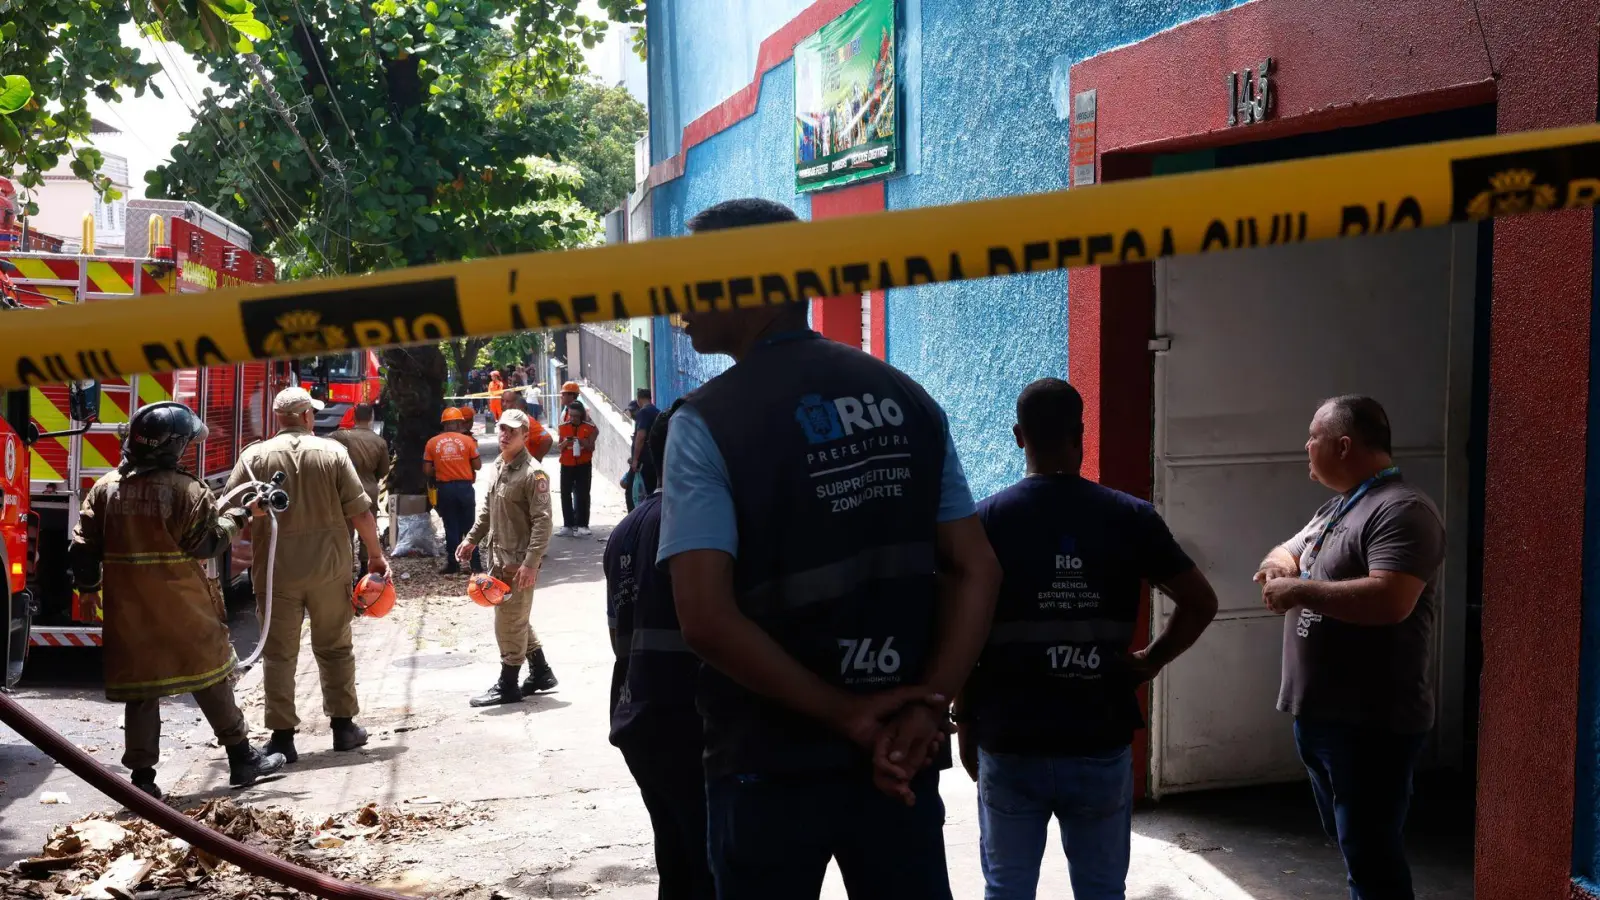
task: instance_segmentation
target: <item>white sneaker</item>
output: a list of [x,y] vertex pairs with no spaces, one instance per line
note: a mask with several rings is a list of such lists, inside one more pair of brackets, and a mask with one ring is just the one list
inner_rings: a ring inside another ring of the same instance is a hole
[[581,537],[587,537],[592,535],[591,530],[587,527],[578,527],[575,531],[576,536]]
[[555,531],[555,536],[565,537],[569,537],[573,535],[573,529],[566,526],[562,526]]

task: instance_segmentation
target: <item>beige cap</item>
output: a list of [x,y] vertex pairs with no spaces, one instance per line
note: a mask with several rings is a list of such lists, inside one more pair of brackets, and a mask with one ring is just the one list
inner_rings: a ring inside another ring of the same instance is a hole
[[501,426],[522,429],[527,429],[531,427],[530,417],[521,409],[510,409],[504,411],[498,419],[498,425]]
[[315,399],[305,389],[298,387],[290,387],[279,392],[275,397],[273,407],[275,413],[284,414],[295,414],[302,413],[308,410],[321,410],[325,407],[322,402]]

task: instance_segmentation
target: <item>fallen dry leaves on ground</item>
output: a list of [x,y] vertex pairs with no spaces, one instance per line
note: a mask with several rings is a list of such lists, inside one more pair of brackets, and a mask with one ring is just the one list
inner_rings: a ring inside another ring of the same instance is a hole
[[[81,896],[87,900],[179,900],[190,897],[226,898],[250,900],[307,896],[246,873],[143,820],[98,813],[54,830],[40,854],[0,872],[0,896],[56,900]],[[369,804],[354,811],[317,821],[282,809],[246,807],[224,798],[210,800],[184,814],[236,840],[305,867],[346,880],[369,884],[403,867],[383,845],[396,844],[433,830],[461,828],[481,821],[474,809],[444,805],[427,810],[401,811]],[[111,870],[110,885],[98,881]]]

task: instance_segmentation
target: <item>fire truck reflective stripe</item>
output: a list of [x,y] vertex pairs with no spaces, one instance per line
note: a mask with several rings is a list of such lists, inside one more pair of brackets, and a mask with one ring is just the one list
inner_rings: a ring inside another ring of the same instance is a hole
[[129,280],[132,276],[131,262],[116,263],[101,261],[88,262],[89,290],[102,293],[118,293],[131,294],[133,290]]
[[82,436],[80,467],[85,470],[92,469],[114,469],[121,457],[121,442],[114,434],[100,433],[89,433]]
[[165,376],[165,383],[163,383],[163,376],[155,375],[145,375],[138,378],[139,406],[171,400],[170,381],[171,376]]
[[175,267],[170,265],[143,264],[143,277],[141,281],[142,294],[158,294],[171,293],[175,282]]
[[100,422],[106,424],[119,424],[128,422],[129,416],[128,407],[131,401],[131,391],[126,390],[120,391],[107,389],[113,386],[108,383],[103,383],[102,388],[100,408]]
[[30,646],[57,647],[91,647],[103,645],[103,636],[99,628],[61,628],[53,629],[36,627],[30,632],[29,641]]
[[[33,480],[63,480],[69,467],[70,451],[66,438],[44,438],[33,447],[30,453]],[[65,392],[58,385],[47,388],[31,388],[30,399],[32,419],[41,432],[66,430],[71,426],[65,407],[57,401],[56,396]]]
[[[8,259],[18,268],[24,279],[59,280],[77,280],[76,264],[71,261],[45,260],[35,258],[17,257]],[[76,289],[68,287],[27,285],[26,289],[50,296],[56,304],[74,302],[76,298]]]

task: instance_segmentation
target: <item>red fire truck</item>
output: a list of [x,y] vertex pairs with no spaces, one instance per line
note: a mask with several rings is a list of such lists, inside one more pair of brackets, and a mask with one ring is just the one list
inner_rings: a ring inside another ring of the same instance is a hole
[[[294,382],[287,363],[251,363],[0,392],[0,562],[5,574],[0,604],[8,628],[3,648],[4,682],[8,687],[20,676],[29,646],[94,646],[101,643],[100,625],[84,614],[71,584],[66,552],[83,493],[120,459],[121,430],[139,406],[171,399],[184,403],[200,414],[210,430],[207,439],[191,446],[183,466],[216,487],[227,479],[241,448],[276,431],[269,403],[276,391]],[[80,254],[0,252],[0,317],[29,315],[31,309],[152,294],[193,292],[275,280],[273,262],[186,220],[209,220],[180,211],[150,213],[148,257],[110,257]],[[244,556],[238,552],[215,561],[215,574],[231,584]],[[92,230],[85,233],[92,252]]]
[[343,353],[323,355],[300,360],[297,365],[301,386],[326,404],[324,409],[316,413],[314,429],[317,434],[326,434],[340,428],[354,426],[354,406],[360,403],[378,403],[381,391],[381,378],[378,355],[372,350],[359,349]]

